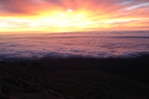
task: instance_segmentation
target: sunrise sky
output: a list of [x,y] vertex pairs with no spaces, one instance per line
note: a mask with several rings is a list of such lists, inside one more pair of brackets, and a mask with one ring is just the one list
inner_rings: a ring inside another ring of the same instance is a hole
[[89,31],[110,30],[149,30],[149,0],[0,0],[0,33],[7,32],[29,32],[33,31],[40,32],[59,32],[80,31]]

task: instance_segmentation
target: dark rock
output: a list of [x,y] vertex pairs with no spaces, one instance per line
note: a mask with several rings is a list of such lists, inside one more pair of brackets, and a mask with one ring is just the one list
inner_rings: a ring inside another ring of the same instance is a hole
[[33,62],[32,67],[39,69],[41,69],[41,64],[38,62]]
[[0,82],[0,95],[2,92],[2,86]]
[[66,99],[75,99],[75,98],[71,96],[67,96]]
[[27,81],[20,79],[17,80],[22,83],[26,86],[33,86],[35,85]]
[[35,87],[26,87],[25,90],[26,93],[35,93],[38,92],[36,93],[41,92],[41,90]]
[[11,78],[12,77],[8,74],[4,72],[0,72],[0,79],[5,79],[6,80]]
[[50,94],[49,93],[47,90],[44,90],[40,93],[13,93],[10,95],[10,99],[65,99],[67,98],[60,97]]
[[53,95],[56,96],[63,98],[65,98],[60,94],[55,92],[49,89],[48,88],[48,92]]
[[[4,94],[0,93],[0,99],[10,99],[9,96],[8,96]],[[15,98],[14,97],[14,99],[15,99]]]
[[2,80],[0,81],[2,88],[2,92],[4,93],[17,92],[24,92],[24,89],[15,85],[12,84]]
[[20,62],[20,66],[25,66],[28,65],[24,62]]
[[0,64],[6,64],[6,62],[1,60],[0,59]]

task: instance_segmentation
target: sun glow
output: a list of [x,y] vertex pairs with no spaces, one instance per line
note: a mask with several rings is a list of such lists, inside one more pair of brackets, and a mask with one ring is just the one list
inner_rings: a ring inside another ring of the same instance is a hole
[[[74,28],[72,30],[76,29],[76,30],[86,27],[91,23],[87,16],[87,13],[83,12],[74,12],[73,10],[69,9],[64,12],[56,12],[53,14],[47,14],[47,12],[44,12],[46,13],[41,15],[43,16],[39,16],[35,18],[29,17],[31,18],[25,19],[27,18],[23,18],[17,19],[19,18],[12,18],[8,19],[2,18],[2,19],[7,21],[0,23],[0,27],[1,31],[2,29],[6,31],[11,31],[12,29],[15,30],[22,31],[27,30],[31,31],[29,30],[41,30],[45,31],[44,30],[48,32],[50,31],[54,32],[59,30],[63,32],[64,31],[68,31],[66,30],[70,31],[70,28]],[[2,28],[5,27],[5,29]]]
[[121,29],[126,30],[130,29],[131,30],[139,29],[148,30],[149,28],[149,17],[148,19],[149,13],[146,12],[148,12],[149,4],[148,2],[140,1],[136,4],[135,1],[125,0],[127,1],[123,1],[107,0],[108,1],[104,2],[101,0],[87,0],[85,3],[84,0],[27,0],[23,2],[20,0],[10,1],[12,0],[0,0],[0,33],[5,32],[17,31],[22,32],[30,31],[49,32],[59,32],[80,31],[88,31],[109,30],[119,30]]
[[68,9],[67,12],[73,12],[73,10],[72,9]]

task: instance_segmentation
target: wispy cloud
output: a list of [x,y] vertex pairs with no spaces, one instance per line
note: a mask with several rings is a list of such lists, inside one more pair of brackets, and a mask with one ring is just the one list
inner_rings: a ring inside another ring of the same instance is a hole
[[[38,27],[44,30],[47,27],[54,27],[58,28],[62,27],[63,28],[65,27],[70,30],[75,27],[79,32],[79,27],[86,29],[89,28],[97,28],[97,30],[102,28],[105,29],[109,29],[115,27],[115,24],[117,24],[117,28],[123,27],[125,30],[125,26],[128,30],[129,28],[134,26],[134,29],[138,23],[137,28],[141,27],[149,27],[149,25],[144,23],[144,21],[145,21],[149,22],[149,17],[148,19],[149,13],[148,14],[149,8],[149,1],[147,0],[94,0],[0,0],[0,20],[4,20],[6,21],[1,21],[0,29],[3,23],[4,24],[6,25],[3,27],[9,27],[9,25],[14,25],[18,27],[23,27],[27,26],[33,29],[34,31]],[[25,21],[26,22],[18,21],[21,20],[21,19]],[[6,17],[12,18],[8,20],[7,19]],[[131,24],[134,23],[135,21],[135,24]]]

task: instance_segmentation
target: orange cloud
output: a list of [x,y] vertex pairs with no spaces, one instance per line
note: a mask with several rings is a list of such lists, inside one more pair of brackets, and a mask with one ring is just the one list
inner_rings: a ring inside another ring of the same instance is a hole
[[149,1],[147,0],[93,0],[42,0],[0,0],[0,30],[1,32],[6,31],[4,32],[11,31],[33,31],[54,32],[76,31],[80,31],[109,30],[117,30],[121,29],[125,30],[132,29],[143,29],[148,30],[149,28],[149,17],[148,19],[149,13],[148,14],[149,6]]

